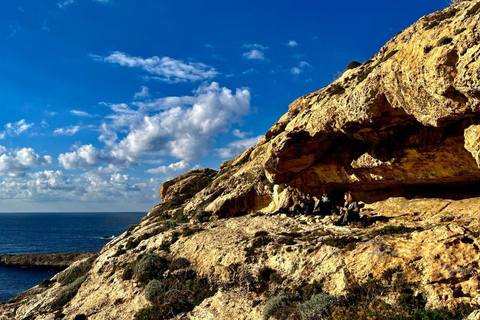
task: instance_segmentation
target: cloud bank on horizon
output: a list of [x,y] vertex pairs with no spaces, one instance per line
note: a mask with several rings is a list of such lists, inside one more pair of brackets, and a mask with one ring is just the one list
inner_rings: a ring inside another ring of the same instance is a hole
[[[33,0],[22,0],[17,3],[6,3],[0,15],[0,36],[3,42],[0,52],[0,113],[0,211],[146,211],[159,201],[158,190],[161,183],[193,169],[208,167],[218,168],[221,162],[234,157],[257,143],[268,129],[287,109],[289,103],[299,96],[314,91],[327,84],[352,60],[365,61],[389,38],[424,14],[439,9],[446,4],[438,0],[428,4],[405,3],[405,9],[395,5],[398,16],[385,17],[390,5],[383,2],[367,6],[351,1],[351,6],[280,0],[273,9],[267,2],[250,2],[240,7],[213,0],[206,3],[191,2],[187,11],[180,3],[169,3],[104,0],[65,0],[41,4]],[[260,19],[249,19],[267,10],[269,14]],[[346,21],[337,23],[339,11]]]

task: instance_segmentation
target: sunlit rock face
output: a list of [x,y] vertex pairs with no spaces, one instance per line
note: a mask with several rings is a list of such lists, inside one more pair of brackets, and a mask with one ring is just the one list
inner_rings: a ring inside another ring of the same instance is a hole
[[[480,305],[479,269],[480,261],[479,185],[480,181],[480,1],[461,1],[456,5],[424,17],[391,40],[370,61],[352,64],[332,85],[294,101],[289,109],[256,145],[235,158],[222,164],[219,171],[207,169],[196,170],[164,183],[160,188],[162,202],[151,210],[141,223],[108,243],[81,276],[77,291],[58,307],[58,299],[69,286],[61,283],[68,273],[85,265],[85,261],[77,262],[50,281],[36,287],[0,306],[0,319],[72,319],[86,317],[92,320],[117,319],[134,319],[139,311],[153,306],[146,296],[146,285],[138,276],[140,262],[147,254],[154,254],[167,265],[157,277],[174,282],[170,293],[185,287],[192,278],[208,281],[211,292],[196,305],[167,314],[172,319],[263,319],[268,300],[280,292],[289,292],[298,300],[304,287],[317,281],[323,292],[342,300],[354,284],[384,281],[381,301],[393,306],[399,294],[394,283],[407,283],[413,297],[423,296],[426,308],[456,308],[463,303]],[[308,191],[316,196],[323,189],[354,190],[356,195],[364,193],[366,205],[361,211],[374,219],[369,226],[334,226],[332,217],[268,215],[279,208],[290,206]],[[175,259],[183,259],[185,266],[173,268]],[[480,319],[478,310],[471,313],[467,319]]]
[[452,7],[424,17],[391,40],[370,60],[352,69],[347,70],[332,84],[316,92],[300,98],[291,104],[289,111],[266,134],[267,153],[263,162],[268,178],[275,183],[285,183],[306,190],[324,186],[328,188],[346,186],[355,190],[368,190],[403,185],[438,183],[465,183],[479,181],[480,175],[476,161],[478,157],[478,136],[473,133],[480,120],[479,21],[478,2],[467,2],[463,8]]

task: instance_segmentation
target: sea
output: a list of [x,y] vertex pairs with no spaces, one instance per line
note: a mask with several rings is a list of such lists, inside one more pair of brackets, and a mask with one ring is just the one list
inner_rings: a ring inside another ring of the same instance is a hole
[[[90,212],[88,213],[0,213],[0,254],[58,253],[63,252],[92,251],[100,251],[104,245],[128,229],[131,225],[139,223],[146,212],[123,212],[119,213],[111,212]],[[0,266],[0,302],[6,301],[24,291],[36,285],[45,279],[53,277],[58,270],[49,269],[24,268]]]

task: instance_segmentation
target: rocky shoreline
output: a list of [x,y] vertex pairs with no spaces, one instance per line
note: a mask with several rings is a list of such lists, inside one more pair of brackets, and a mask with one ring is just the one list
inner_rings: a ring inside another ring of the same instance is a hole
[[76,261],[86,259],[98,254],[99,253],[93,252],[71,252],[67,253],[56,253],[34,254],[0,255],[0,266],[13,266],[18,267],[41,268],[55,268],[62,269],[66,268]]

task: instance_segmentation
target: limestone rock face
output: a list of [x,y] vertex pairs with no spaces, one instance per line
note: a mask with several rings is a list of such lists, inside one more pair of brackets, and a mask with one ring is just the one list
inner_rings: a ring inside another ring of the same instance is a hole
[[[462,183],[480,180],[480,172],[472,154],[465,147],[464,130],[478,122],[480,102],[479,61],[479,2],[467,1],[424,17],[391,40],[370,60],[352,69],[347,70],[329,86],[299,99],[292,103],[288,112],[266,134],[267,154],[263,162],[268,178],[275,183],[285,183],[305,190],[317,189],[321,185],[331,189],[347,184],[351,189],[364,190],[415,184],[442,183]],[[469,143],[478,144],[478,136],[470,134]]]
[[[209,296],[189,309],[169,314],[175,319],[261,319],[266,315],[265,308],[270,297],[286,291],[299,298],[304,287],[317,281],[322,291],[338,298],[347,295],[353,284],[387,280],[387,287],[401,280],[409,284],[416,297],[424,296],[427,308],[454,308],[464,303],[480,305],[479,187],[480,181],[480,1],[460,1],[446,9],[424,17],[388,42],[377,54],[363,64],[351,63],[345,72],[329,86],[293,101],[289,109],[255,146],[222,165],[218,172],[206,169],[193,171],[163,184],[159,190],[163,201],[149,212],[142,222],[107,244],[81,280],[78,291],[59,307],[55,304],[67,289],[61,280],[83,262],[78,262],[59,274],[51,281],[35,287],[6,303],[0,304],[0,319],[73,319],[78,315],[86,315],[90,320],[119,319],[131,320],[142,309],[153,305],[146,298],[145,285],[134,271],[146,255],[154,253],[170,267],[164,272],[157,271],[159,278],[172,280],[178,277],[196,282],[195,291],[202,283],[209,286]],[[290,206],[306,192],[316,195],[323,189],[364,191],[366,205],[361,212],[371,217],[372,226],[334,226],[332,217],[269,215],[277,209]],[[388,302],[395,301],[399,293],[392,289],[390,296],[381,297]],[[184,267],[173,269],[174,261],[181,261]],[[478,310],[469,315],[469,319],[478,319]],[[168,297],[175,301],[175,291]]]

